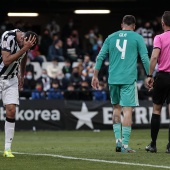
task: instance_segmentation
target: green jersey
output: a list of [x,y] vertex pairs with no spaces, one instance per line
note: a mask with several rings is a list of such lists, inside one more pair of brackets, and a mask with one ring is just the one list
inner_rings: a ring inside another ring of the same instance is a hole
[[137,81],[137,63],[138,57],[140,57],[147,75],[149,71],[149,58],[148,53],[143,37],[139,34],[133,31],[129,30],[120,30],[108,36],[104,42],[102,47],[97,57],[95,67],[96,70],[100,70],[102,63],[106,56],[110,57],[109,58],[109,68],[108,73],[109,71],[108,82],[110,84],[132,84],[136,79]]

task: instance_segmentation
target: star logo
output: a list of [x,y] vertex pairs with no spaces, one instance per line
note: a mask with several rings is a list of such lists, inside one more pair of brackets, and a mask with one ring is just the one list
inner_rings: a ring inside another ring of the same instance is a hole
[[77,119],[78,117],[78,123],[77,121],[76,129],[78,129],[85,124],[86,125],[92,129],[93,129],[93,126],[91,118],[92,119],[97,113],[98,115],[98,112],[90,111],[92,112],[88,111],[88,109],[85,103],[83,101],[81,111],[72,111],[71,114],[75,116]]

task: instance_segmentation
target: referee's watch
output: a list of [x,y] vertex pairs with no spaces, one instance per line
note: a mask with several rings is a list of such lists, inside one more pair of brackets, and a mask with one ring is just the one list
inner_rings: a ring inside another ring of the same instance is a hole
[[148,73],[147,77],[151,77],[152,79],[153,75],[149,75]]

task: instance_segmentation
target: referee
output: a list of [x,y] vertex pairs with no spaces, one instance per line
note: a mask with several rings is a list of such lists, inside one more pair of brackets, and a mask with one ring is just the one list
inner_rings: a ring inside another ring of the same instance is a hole
[[[150,62],[150,67],[149,74],[147,80],[147,84],[150,91],[153,87],[153,111],[151,121],[151,143],[144,149],[147,151],[153,152],[157,152],[157,148],[156,143],[157,138],[160,127],[160,116],[163,104],[166,102],[167,105],[168,103],[169,113],[170,111],[170,11],[165,11],[162,16],[162,21],[161,19],[162,27],[164,32],[161,34],[155,36],[154,40],[153,49]],[[170,153],[170,127],[169,130],[169,143],[167,144],[167,148],[166,153]],[[154,79],[153,78],[152,74],[153,75],[156,64],[158,65],[158,71]]]

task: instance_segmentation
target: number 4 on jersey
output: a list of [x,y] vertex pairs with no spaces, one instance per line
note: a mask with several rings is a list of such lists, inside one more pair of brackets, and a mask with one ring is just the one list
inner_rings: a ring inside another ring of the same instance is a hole
[[124,40],[123,43],[123,47],[120,46],[120,39],[117,39],[116,44],[117,49],[122,53],[121,55],[121,59],[125,59],[125,54],[126,48],[127,40]]

